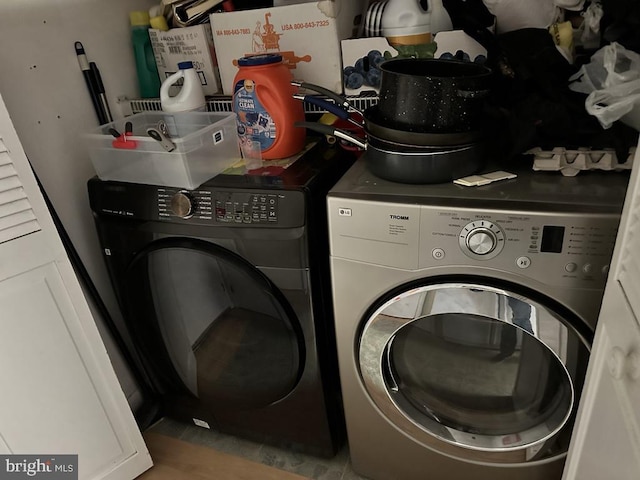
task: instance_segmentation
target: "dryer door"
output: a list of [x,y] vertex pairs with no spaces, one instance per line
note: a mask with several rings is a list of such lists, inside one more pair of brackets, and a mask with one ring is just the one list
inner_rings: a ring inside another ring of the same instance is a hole
[[285,397],[298,384],[305,358],[303,335],[291,306],[277,287],[264,275],[241,257],[224,248],[202,240],[187,238],[165,238],[154,242],[137,254],[129,266],[124,286],[120,289],[134,339],[149,364],[160,390],[167,392],[188,392],[204,405],[235,410],[264,407]]
[[358,358],[363,382],[372,400],[396,426],[421,443],[456,456],[499,463],[516,463],[565,454],[589,356],[589,343],[572,327],[571,320],[528,298],[482,284],[448,283],[414,288],[387,300],[366,319],[359,344]]

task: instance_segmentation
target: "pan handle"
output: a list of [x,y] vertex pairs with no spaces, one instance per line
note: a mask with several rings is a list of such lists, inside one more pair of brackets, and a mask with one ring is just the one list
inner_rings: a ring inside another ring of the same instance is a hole
[[312,95],[294,94],[293,97],[298,100],[304,101],[324,109],[340,118],[340,119],[345,120],[349,119],[349,114],[346,110],[332,102],[322,99]]
[[348,111],[339,106],[334,103],[319,97],[313,95],[295,94],[293,96],[295,99],[304,101],[326,110],[341,119],[349,122],[354,125],[362,128],[364,126],[352,118]]
[[332,126],[313,122],[295,122],[294,126],[308,129],[326,135],[330,135],[344,140],[364,150],[367,148],[367,144],[359,139],[340,129]]
[[322,94],[330,98],[347,110],[351,110],[356,112],[364,116],[362,111],[361,111],[355,107],[344,98],[340,95],[330,90],[318,85],[294,80],[291,81],[291,85],[302,88],[314,91]]

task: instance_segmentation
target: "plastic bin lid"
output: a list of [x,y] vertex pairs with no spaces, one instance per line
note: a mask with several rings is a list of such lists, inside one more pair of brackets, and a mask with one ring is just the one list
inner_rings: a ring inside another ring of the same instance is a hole
[[282,55],[276,54],[261,54],[257,55],[252,55],[244,57],[238,59],[238,66],[254,66],[271,64],[281,62],[282,60]]

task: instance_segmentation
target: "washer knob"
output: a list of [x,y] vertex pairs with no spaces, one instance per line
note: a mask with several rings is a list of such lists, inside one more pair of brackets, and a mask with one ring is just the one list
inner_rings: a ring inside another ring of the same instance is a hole
[[485,255],[491,253],[495,248],[497,240],[496,235],[490,230],[486,228],[478,228],[471,231],[466,238],[466,244],[468,249],[475,254],[480,255]]
[[185,191],[177,192],[171,199],[170,206],[172,212],[177,216],[184,218],[188,218],[192,216],[195,210],[195,201],[189,193]]

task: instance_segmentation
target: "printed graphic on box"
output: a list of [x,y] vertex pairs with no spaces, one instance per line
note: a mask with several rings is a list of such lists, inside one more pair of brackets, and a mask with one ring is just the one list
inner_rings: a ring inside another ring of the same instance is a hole
[[[291,50],[281,50],[280,39],[285,33],[276,33],[275,26],[270,22],[271,12],[264,13],[264,21],[257,20],[251,36],[251,50],[247,49],[245,56],[253,54],[272,53],[277,53],[283,56],[283,62],[288,68],[292,70],[296,68],[299,62],[311,62],[312,56],[308,54],[301,56],[297,56],[295,52]],[[324,26],[329,26],[329,20],[300,23],[293,24],[287,23],[281,25],[282,31],[291,30],[298,30],[306,28],[316,28]],[[233,64],[237,67],[237,59],[233,59]],[[217,33],[219,34],[226,35],[227,31]]]
[[323,86],[333,91],[342,90],[340,40],[351,37],[362,11],[362,0],[321,0],[310,3],[299,3],[292,5],[212,14],[210,18],[224,95],[232,95],[234,86],[233,80],[238,69],[237,60],[249,55],[276,53],[283,57],[283,62],[296,79]]

